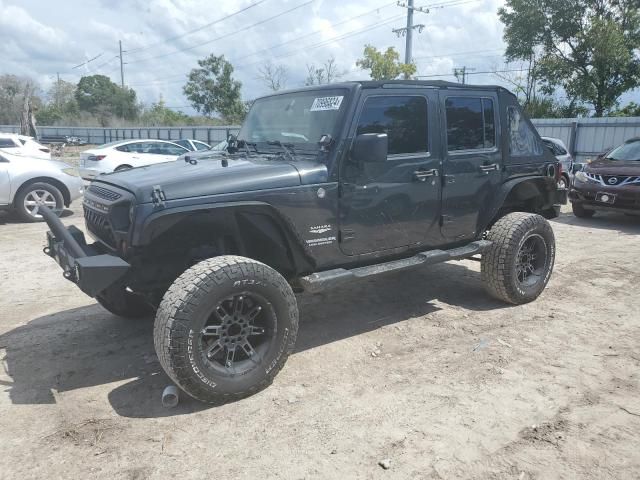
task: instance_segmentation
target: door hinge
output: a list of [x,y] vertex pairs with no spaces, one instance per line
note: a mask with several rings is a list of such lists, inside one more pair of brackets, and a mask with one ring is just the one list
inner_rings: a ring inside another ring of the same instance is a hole
[[154,205],[155,206],[164,208],[165,204],[166,197],[164,192],[161,186],[159,185],[155,185],[154,187],[153,185],[153,190],[151,195],[152,201]]

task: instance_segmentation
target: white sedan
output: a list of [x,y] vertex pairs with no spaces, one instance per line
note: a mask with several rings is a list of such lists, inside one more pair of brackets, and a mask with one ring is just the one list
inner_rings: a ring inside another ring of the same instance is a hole
[[39,159],[50,160],[51,156],[50,149],[39,143],[32,137],[10,133],[0,133],[0,152],[3,151],[8,154],[26,156]]
[[108,143],[85,151],[80,154],[80,165],[79,170],[83,179],[90,180],[103,173],[108,173],[153,164],[174,161],[181,155],[189,152],[189,150],[172,142],[161,140],[155,140],[129,139]]

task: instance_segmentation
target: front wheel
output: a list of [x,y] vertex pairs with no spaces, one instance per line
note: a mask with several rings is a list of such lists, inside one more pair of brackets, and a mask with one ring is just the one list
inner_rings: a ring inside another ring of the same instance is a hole
[[16,212],[20,219],[26,222],[36,222],[43,221],[43,217],[39,213],[38,208],[47,207],[60,214],[64,208],[64,201],[63,196],[59,189],[47,183],[41,182],[36,182],[23,187],[16,196],[15,201]]
[[533,301],[541,294],[548,282],[553,269],[555,258],[555,238],[549,222],[539,215],[520,212],[516,212],[507,215],[497,221],[486,236],[493,244],[489,251],[482,255],[481,268],[482,279],[489,293],[496,298],[512,304],[523,304]]
[[278,272],[259,262],[239,256],[222,256],[202,261],[184,272],[166,292],[157,313],[154,329],[154,341],[157,355],[163,368],[172,380],[191,396],[205,403],[221,403],[242,398],[257,392],[270,384],[294,348],[298,327],[298,312],[296,300],[290,285]]

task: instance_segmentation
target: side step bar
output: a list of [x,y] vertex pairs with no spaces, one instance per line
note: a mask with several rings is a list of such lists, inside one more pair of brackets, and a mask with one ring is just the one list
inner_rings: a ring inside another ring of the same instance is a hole
[[391,261],[384,263],[350,269],[339,268],[313,274],[300,278],[300,283],[304,290],[315,293],[358,279],[365,278],[380,274],[387,273],[454,260],[460,260],[482,253],[491,247],[492,242],[485,240],[479,240],[458,248],[447,250],[432,250],[418,253],[413,257]]

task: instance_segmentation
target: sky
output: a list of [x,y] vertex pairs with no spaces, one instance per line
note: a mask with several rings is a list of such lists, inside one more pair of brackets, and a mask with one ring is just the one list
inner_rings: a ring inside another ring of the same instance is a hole
[[[242,94],[245,101],[269,93],[257,70],[267,62],[286,67],[288,88],[303,86],[308,64],[319,65],[333,56],[344,80],[367,79],[369,74],[355,66],[367,43],[383,50],[392,45],[404,56],[405,39],[391,31],[406,25],[406,8],[385,0],[60,0],[0,0],[0,74],[8,73],[32,77],[46,91],[55,81],[57,73],[64,80],[76,82],[84,75],[103,74],[120,84],[119,43],[122,40],[125,84],[136,90],[139,99],[148,105],[163,98],[167,106],[189,113],[194,113],[182,91],[188,71],[197,67],[197,60],[212,54],[225,56],[235,67],[234,76],[243,83]],[[415,0],[415,7],[424,7],[425,12],[415,12],[414,23],[425,25],[421,33],[414,31],[413,58],[418,68],[417,76],[454,81],[451,70],[465,65],[471,73],[469,83],[509,85],[494,74],[483,74],[478,72],[518,69],[519,65],[506,66],[502,57],[504,50],[503,27],[496,14],[504,0]],[[517,77],[517,71],[503,74]]]

